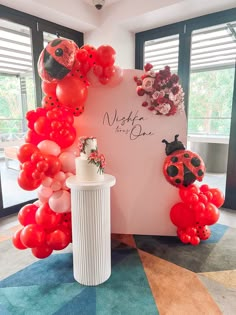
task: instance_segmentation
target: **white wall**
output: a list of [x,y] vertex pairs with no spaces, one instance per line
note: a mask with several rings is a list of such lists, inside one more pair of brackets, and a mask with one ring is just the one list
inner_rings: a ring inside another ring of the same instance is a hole
[[135,50],[135,44],[134,33],[129,31],[121,26],[116,24],[114,25],[108,20],[103,23],[98,29],[85,33],[84,40],[85,44],[90,44],[97,48],[101,45],[110,45],[115,49],[116,53],[116,64],[124,69],[134,69],[134,65],[135,59],[134,60]]
[[195,17],[211,13],[236,7],[236,0],[152,0],[118,0],[109,5],[109,0],[106,0],[105,5],[102,10],[98,11],[91,5],[93,0],[69,0],[65,1],[51,0],[1,0],[1,4],[42,18],[62,25],[83,32],[85,36],[85,43],[97,47],[103,44],[111,45],[117,52],[116,64],[123,68],[134,68],[135,50],[135,40],[134,33],[138,32]]

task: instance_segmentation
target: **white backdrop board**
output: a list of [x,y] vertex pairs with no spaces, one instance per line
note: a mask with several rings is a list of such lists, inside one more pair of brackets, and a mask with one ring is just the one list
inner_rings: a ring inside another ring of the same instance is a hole
[[186,118],[184,113],[179,113],[169,117],[156,115],[141,105],[145,98],[137,95],[136,90],[136,84],[132,78],[136,75],[140,77],[144,72],[138,70],[124,70],[124,78],[120,85],[111,89],[107,86],[95,87],[89,87],[89,94],[84,113],[76,119],[76,125],[78,136],[95,136],[98,140],[98,151],[106,156],[106,164],[105,172],[116,177],[116,185],[112,188],[111,203],[112,233],[158,235],[176,235],[176,227],[171,223],[169,215],[170,209],[179,200],[178,189],[167,182],[162,171],[165,156],[165,144],[161,142],[164,138],[169,142],[173,141],[175,135],[179,133],[179,140],[186,144]]

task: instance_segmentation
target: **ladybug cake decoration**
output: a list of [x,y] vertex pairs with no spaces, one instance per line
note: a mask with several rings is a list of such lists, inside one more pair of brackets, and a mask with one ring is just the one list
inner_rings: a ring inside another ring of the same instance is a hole
[[169,143],[167,140],[163,139],[162,142],[166,144],[165,152],[167,156],[165,159],[163,167],[163,172],[165,177],[169,183],[177,187],[186,187],[192,184],[195,180],[202,181],[205,173],[205,165],[201,157],[197,154],[191,151],[185,149],[185,147],[182,142],[177,139],[179,135],[175,135],[174,141]]

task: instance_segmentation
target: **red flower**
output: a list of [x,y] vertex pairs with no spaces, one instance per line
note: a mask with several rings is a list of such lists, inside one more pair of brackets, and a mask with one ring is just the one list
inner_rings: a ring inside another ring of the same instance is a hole
[[177,82],[178,84],[179,79],[178,75],[174,74],[173,74],[170,79],[172,82],[176,84]]
[[172,87],[171,91],[175,96],[179,91],[179,86],[175,86],[173,87]]
[[149,63],[147,63],[144,67],[144,69],[146,72],[151,70],[153,67],[154,66]]

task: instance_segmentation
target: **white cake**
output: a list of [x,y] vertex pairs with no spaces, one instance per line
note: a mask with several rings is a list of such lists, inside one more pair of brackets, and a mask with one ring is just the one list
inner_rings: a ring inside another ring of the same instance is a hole
[[104,167],[105,159],[103,155],[98,153],[97,146],[97,139],[93,137],[81,137],[79,140],[80,152],[80,156],[75,159],[76,167],[76,175],[79,181],[85,182],[100,181],[104,180]]

